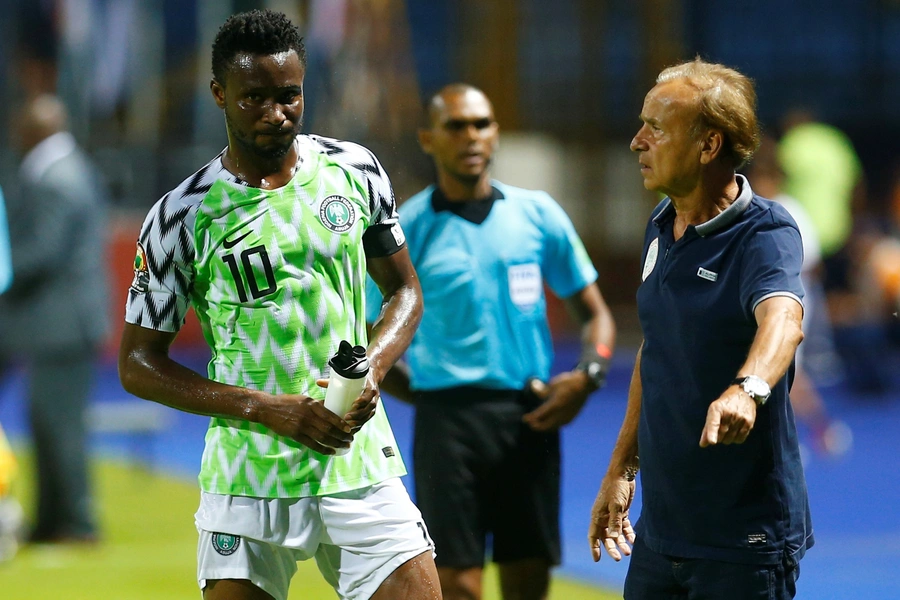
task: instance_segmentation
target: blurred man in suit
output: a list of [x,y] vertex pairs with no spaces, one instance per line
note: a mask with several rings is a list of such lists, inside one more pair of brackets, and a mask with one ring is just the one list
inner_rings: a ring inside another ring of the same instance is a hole
[[24,155],[19,172],[19,190],[9,190],[7,204],[14,279],[9,290],[0,297],[0,357],[24,363],[29,383],[30,419],[34,439],[38,486],[36,522],[30,538],[35,542],[93,541],[96,537],[87,466],[85,411],[90,391],[96,354],[107,329],[107,284],[104,264],[106,192],[96,169],[67,130],[67,110],[58,98],[44,95],[29,101],[16,121],[18,146]]

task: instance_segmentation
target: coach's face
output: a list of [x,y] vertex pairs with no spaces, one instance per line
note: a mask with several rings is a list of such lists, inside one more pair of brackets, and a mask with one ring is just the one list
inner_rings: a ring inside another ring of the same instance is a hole
[[699,117],[696,90],[683,80],[675,80],[656,85],[646,96],[640,117],[643,124],[631,142],[630,149],[638,154],[645,188],[675,197],[683,197],[696,188],[699,183],[702,171],[702,143],[696,127]]
[[494,117],[492,105],[484,94],[476,90],[469,89],[461,92],[447,92],[441,95],[438,101],[431,107],[430,128],[419,130],[419,141],[424,151],[432,157],[438,170],[460,180],[470,182],[476,181],[486,173],[497,144],[499,127]]
[[304,107],[303,84],[305,70],[295,50],[268,55],[240,53],[235,56],[227,73],[225,82],[212,81],[211,88],[217,104],[224,111],[229,135],[229,143],[235,143],[251,153],[266,158],[278,158],[286,155],[301,128]]

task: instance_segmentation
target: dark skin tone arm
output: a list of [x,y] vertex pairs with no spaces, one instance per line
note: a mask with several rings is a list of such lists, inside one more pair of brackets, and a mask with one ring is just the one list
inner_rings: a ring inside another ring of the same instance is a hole
[[322,454],[333,454],[335,448],[348,447],[355,432],[374,415],[377,406],[378,386],[392,363],[405,351],[421,318],[422,305],[420,288],[406,248],[391,256],[368,260],[369,272],[387,298],[382,321],[375,327],[369,346],[370,373],[364,391],[343,419],[327,410],[322,402],[301,394],[277,395],[211,381],[169,358],[169,349],[177,334],[152,330],[126,323],[120,348],[118,367],[123,387],[132,394],[187,412],[215,417],[241,419],[262,424],[280,435],[291,438]]
[[[533,382],[532,389],[545,400],[539,407],[523,416],[523,421],[536,431],[549,431],[557,429],[571,422],[578,414],[589,396],[596,388],[585,372],[578,370],[574,370],[558,374],[547,384]],[[593,283],[565,300],[568,311],[582,326],[581,337],[583,346],[593,351],[600,343],[612,351],[615,344],[616,328],[611,312],[604,300],[597,284]]]

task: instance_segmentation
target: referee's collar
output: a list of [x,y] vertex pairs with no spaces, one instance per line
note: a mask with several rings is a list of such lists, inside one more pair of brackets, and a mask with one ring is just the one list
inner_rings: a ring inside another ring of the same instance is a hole
[[[736,179],[739,189],[739,193],[734,202],[723,211],[711,219],[701,224],[693,226],[696,232],[701,238],[726,228],[740,217],[750,204],[753,196],[753,192],[747,179],[742,175],[736,174]],[[652,222],[660,229],[663,223],[674,216],[675,210],[670,198],[666,197],[662,208]]]
[[439,187],[435,186],[431,198],[431,206],[435,213],[444,211],[448,211],[466,220],[476,224],[480,224],[484,222],[489,215],[495,201],[506,197],[496,186],[492,185],[491,190],[491,194],[486,198],[469,201],[459,202],[450,201]]

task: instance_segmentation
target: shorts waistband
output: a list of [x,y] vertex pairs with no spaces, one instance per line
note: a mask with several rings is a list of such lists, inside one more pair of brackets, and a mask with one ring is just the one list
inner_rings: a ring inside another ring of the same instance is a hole
[[456,404],[464,403],[469,404],[483,403],[514,402],[519,401],[524,390],[510,389],[492,389],[473,386],[460,386],[435,390],[415,391],[415,400],[417,404],[435,404],[446,405],[451,403]]

